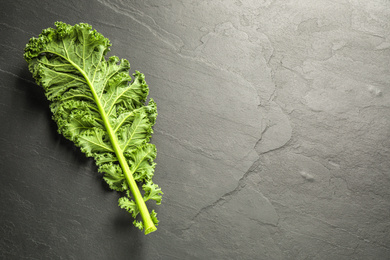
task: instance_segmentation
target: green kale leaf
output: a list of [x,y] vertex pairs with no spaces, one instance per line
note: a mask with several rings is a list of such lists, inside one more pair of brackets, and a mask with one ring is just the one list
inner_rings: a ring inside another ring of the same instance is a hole
[[[110,188],[123,193],[118,203],[120,207],[126,209],[135,219],[140,213],[142,221],[134,219],[134,225],[142,230],[147,234],[156,230],[158,222],[155,211],[150,212],[147,208],[145,202],[151,199],[160,205],[163,191],[151,181],[154,174],[156,151],[155,145],[149,143],[157,115],[156,103],[152,99],[146,104],[149,89],[143,74],[137,71],[133,74],[133,78],[129,75],[130,63],[126,60],[113,56],[107,59],[105,57],[111,45],[109,40],[95,30],[89,24],[81,23],[73,26],[60,22],[55,22],[56,28],[49,28],[42,31],[38,38],[31,38],[25,49],[24,57],[28,64],[29,69],[38,84],[43,87],[46,96],[49,101],[53,117],[58,126],[58,131],[77,146],[89,157],[93,157],[100,172]],[[143,188],[142,195],[139,186]]]

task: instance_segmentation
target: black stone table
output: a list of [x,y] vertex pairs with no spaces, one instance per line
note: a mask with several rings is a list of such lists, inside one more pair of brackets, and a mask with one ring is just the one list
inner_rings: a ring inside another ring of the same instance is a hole
[[[9,259],[248,259],[389,259],[390,251],[390,2],[381,0],[363,1],[302,0],[294,1],[263,0],[195,1],[134,1],[122,0],[36,1],[6,0],[0,4],[0,156],[0,259]],[[23,49],[30,38],[39,34],[44,28],[53,27],[56,20],[72,24],[86,22],[112,41],[110,54],[129,59],[133,70],[144,72],[150,88],[150,96],[156,101],[159,113],[152,140],[158,150],[154,180],[164,191],[163,204],[155,206],[160,222],[157,231],[146,236],[132,225],[132,216],[117,206],[118,193],[108,189],[92,160],[87,158],[71,143],[58,134],[42,89],[35,84],[23,58]]]

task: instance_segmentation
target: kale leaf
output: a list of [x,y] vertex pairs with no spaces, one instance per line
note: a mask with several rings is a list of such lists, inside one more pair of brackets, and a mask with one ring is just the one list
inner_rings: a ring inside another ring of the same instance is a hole
[[[129,75],[130,63],[126,60],[113,56],[107,59],[105,57],[111,45],[109,40],[86,23],[82,23],[72,26],[62,22],[55,22],[56,28],[49,28],[42,31],[38,38],[31,38],[25,49],[24,57],[28,64],[29,69],[38,84],[43,87],[46,96],[49,101],[53,117],[58,126],[58,131],[77,146],[89,157],[93,157],[104,179],[112,190],[120,191],[123,195],[119,200],[119,206],[127,210],[135,218],[140,214],[142,221],[135,219],[133,223],[147,234],[156,230],[158,222],[155,211],[149,212],[145,203],[149,199],[155,200],[156,204],[160,204],[162,192],[158,186],[152,182],[155,166],[156,148],[149,141],[153,132],[152,127],[155,123],[157,115],[156,103],[152,99],[146,104],[149,89],[143,74],[137,71],[133,74],[133,78]],[[140,192],[139,186],[143,189],[143,196]]]

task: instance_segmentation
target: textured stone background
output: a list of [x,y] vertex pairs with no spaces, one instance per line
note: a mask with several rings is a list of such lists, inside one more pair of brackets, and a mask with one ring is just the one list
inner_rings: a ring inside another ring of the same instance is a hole
[[[305,0],[157,1],[96,0],[92,1],[37,1],[1,0],[0,17],[0,117],[0,177],[0,259],[390,259],[390,0]],[[143,71],[151,89],[150,94],[158,104],[159,114],[152,142],[157,145],[158,153],[155,181],[165,192],[162,205],[156,207],[161,223],[156,232],[146,236],[134,228],[127,213],[116,206],[118,194],[107,189],[92,162],[57,133],[41,89],[35,85],[22,57],[23,49],[29,38],[38,34],[58,20],[72,24],[86,22],[110,39],[113,45],[109,54],[129,59],[133,69]]]

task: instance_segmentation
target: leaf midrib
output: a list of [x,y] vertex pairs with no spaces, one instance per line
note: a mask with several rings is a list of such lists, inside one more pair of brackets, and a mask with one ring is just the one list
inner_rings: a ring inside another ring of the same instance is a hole
[[103,106],[95,90],[91,81],[85,71],[82,69],[75,63],[70,59],[66,48],[64,42],[63,45],[66,53],[68,57],[54,51],[48,50],[42,52],[51,53],[58,56],[62,58],[75,68],[75,69],[79,71],[86,81],[85,83],[88,85],[92,94],[94,102],[96,103],[98,110],[110,139],[113,150],[117,156],[119,161],[124,161],[120,164],[126,165],[129,170],[131,175],[130,178],[133,178],[132,173],[128,167],[127,163],[124,158],[123,151],[120,147],[118,141],[112,128],[109,122],[108,117],[104,110]]
[[[89,78],[84,70],[82,69],[70,59],[66,48],[63,41],[63,45],[68,58],[60,54],[50,50],[45,51],[57,55],[62,58],[68,62],[78,70],[86,80],[86,82],[89,87],[99,111],[100,116],[102,117],[103,123],[109,136],[113,150],[117,157],[129,186],[131,192],[137,205],[145,226],[145,232],[149,233],[156,229],[152,220],[149,212],[146,206],[144,199],[139,190],[136,182],[134,178],[133,173],[130,169],[125,158],[122,150],[120,147],[114,131],[113,130],[106,114],[98,96]],[[100,59],[99,63],[102,61]],[[97,67],[95,71],[96,74]]]

